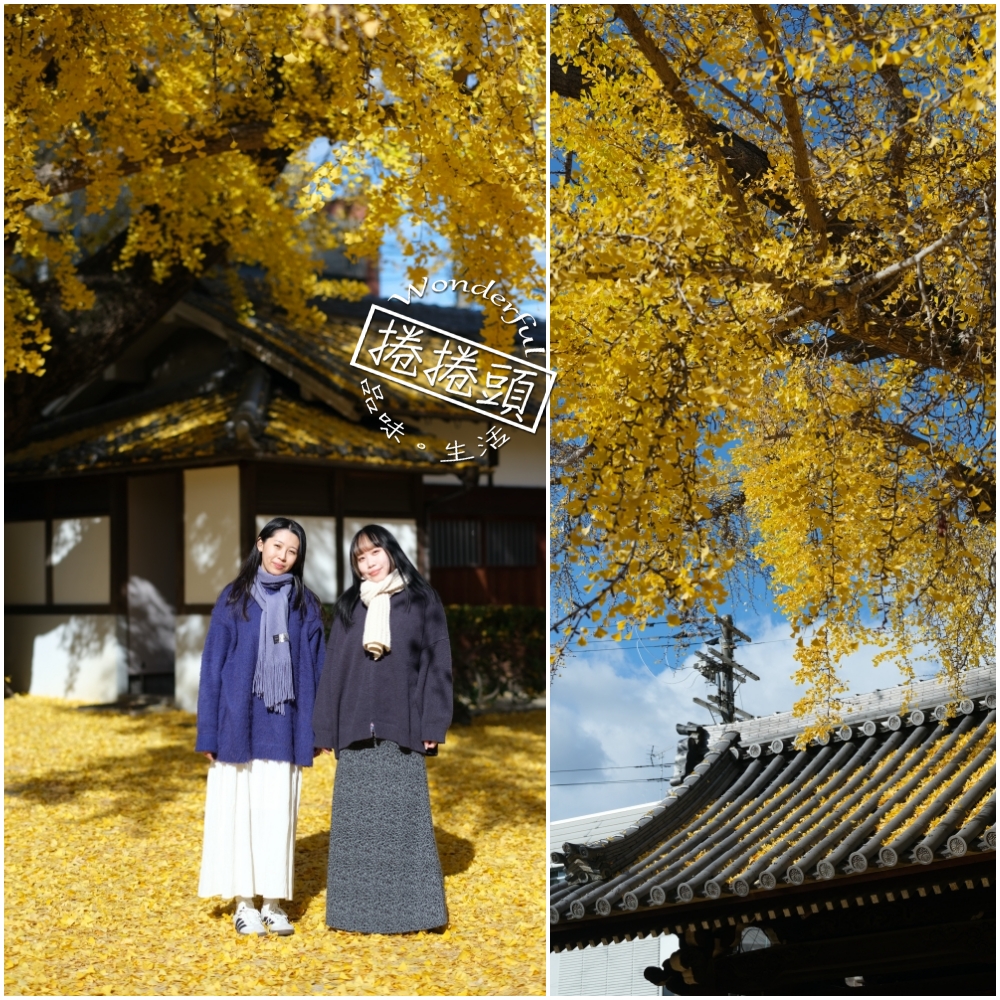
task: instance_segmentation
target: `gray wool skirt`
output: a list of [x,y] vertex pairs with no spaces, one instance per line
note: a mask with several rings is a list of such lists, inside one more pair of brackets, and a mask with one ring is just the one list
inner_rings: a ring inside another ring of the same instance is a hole
[[356,932],[394,934],[440,927],[447,923],[442,870],[434,836],[424,755],[402,749],[391,741],[381,740],[354,745],[341,751],[336,769],[330,829],[326,923],[333,928]]

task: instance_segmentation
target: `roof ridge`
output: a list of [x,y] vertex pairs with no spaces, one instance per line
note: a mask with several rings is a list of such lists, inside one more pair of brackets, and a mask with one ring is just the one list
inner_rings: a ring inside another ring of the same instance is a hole
[[[905,701],[908,711],[922,710],[955,704],[959,701],[949,689],[949,680],[945,677],[938,677],[849,696],[842,699],[844,720],[849,726],[898,714]],[[815,721],[815,712],[797,718],[791,710],[767,716],[704,727],[710,740],[717,740],[725,733],[735,731],[739,733],[739,745],[744,746],[794,738]],[[996,664],[989,664],[969,669],[962,678],[962,697],[975,700],[996,692]]]

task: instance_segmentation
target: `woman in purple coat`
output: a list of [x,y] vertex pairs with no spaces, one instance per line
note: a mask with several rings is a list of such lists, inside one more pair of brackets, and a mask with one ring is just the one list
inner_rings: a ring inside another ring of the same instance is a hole
[[[260,533],[237,578],[222,591],[213,611],[202,659],[198,708],[196,749],[209,759],[202,865],[198,896],[236,898],[234,924],[239,934],[294,933],[279,900],[292,898],[295,836],[302,768],[311,765],[314,755],[312,713],[324,659],[324,636],[319,600],[302,584],[307,542],[303,527],[293,520],[281,517],[270,520]],[[264,897],[261,912],[254,907],[254,895]]]
[[439,928],[447,923],[442,873],[433,831],[424,756],[435,754],[451,722],[453,702],[450,645],[443,606],[437,594],[419,574],[388,529],[368,524],[353,539],[349,553],[354,584],[338,599],[314,714],[315,745],[336,751],[338,758],[333,798],[328,859],[327,925],[342,930],[389,934]]

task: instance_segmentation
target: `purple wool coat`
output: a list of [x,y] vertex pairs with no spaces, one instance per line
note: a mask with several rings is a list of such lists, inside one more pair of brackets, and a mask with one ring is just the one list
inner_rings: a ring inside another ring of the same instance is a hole
[[339,751],[352,743],[374,737],[389,740],[401,746],[424,754],[424,741],[443,743],[452,718],[453,704],[451,652],[444,609],[436,592],[428,600],[404,591],[390,596],[391,649],[377,661],[361,646],[367,609],[359,600],[354,606],[351,626],[347,629],[338,616],[334,621],[329,636],[325,667],[317,695],[313,722],[315,746]]
[[248,621],[243,618],[242,603],[226,604],[232,585],[228,585],[219,597],[212,614],[202,658],[198,705],[196,752],[214,752],[220,762],[243,763],[256,759],[283,761],[309,767],[313,760],[312,720],[315,697],[323,667],[325,651],[323,626],[318,599],[307,593],[298,611],[289,607],[288,624],[295,702],[285,704],[285,715],[268,711],[262,699],[253,695],[252,685],[258,652],[261,609],[252,598],[247,604]]

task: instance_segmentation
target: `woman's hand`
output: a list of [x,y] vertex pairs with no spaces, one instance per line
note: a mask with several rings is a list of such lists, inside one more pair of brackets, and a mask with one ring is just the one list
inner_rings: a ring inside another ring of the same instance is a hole
[[217,758],[217,754],[210,752],[203,752],[203,754],[210,762],[214,762]]
[[435,749],[438,745],[436,741],[423,741],[423,744],[426,750],[430,750]]

